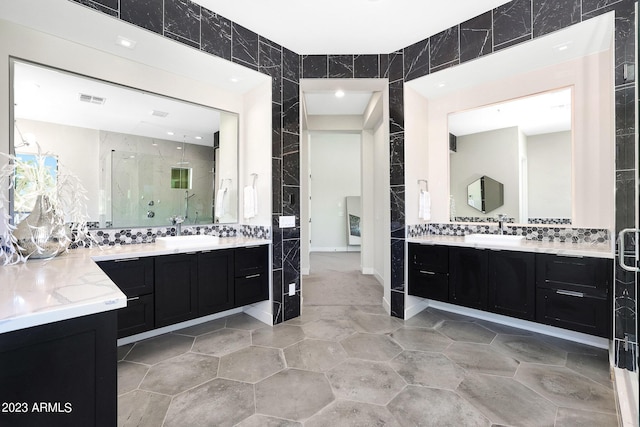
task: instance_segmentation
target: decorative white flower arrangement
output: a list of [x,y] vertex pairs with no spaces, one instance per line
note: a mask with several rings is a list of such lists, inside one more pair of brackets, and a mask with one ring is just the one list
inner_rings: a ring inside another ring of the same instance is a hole
[[[0,171],[0,259],[3,265],[7,265],[25,262],[30,258],[51,258],[67,250],[72,240],[83,241],[89,234],[87,224],[87,192],[77,176],[58,162],[55,170],[46,161],[56,157],[49,153],[42,153],[38,144],[38,151],[28,160],[15,155],[0,153],[6,160]],[[14,219],[10,215],[8,193],[13,190]],[[18,219],[18,215],[25,216]]]

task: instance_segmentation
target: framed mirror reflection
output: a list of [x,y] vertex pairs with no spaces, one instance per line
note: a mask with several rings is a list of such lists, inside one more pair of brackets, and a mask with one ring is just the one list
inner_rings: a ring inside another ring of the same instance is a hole
[[[13,152],[17,155],[32,155],[40,151],[55,157],[78,177],[88,192],[88,221],[92,228],[119,228],[169,226],[171,217],[183,216],[185,225],[221,223],[225,224],[238,222],[238,115],[233,113],[99,80],[13,58],[11,65],[13,96]],[[24,204],[13,195],[14,222],[20,221],[16,207]]]

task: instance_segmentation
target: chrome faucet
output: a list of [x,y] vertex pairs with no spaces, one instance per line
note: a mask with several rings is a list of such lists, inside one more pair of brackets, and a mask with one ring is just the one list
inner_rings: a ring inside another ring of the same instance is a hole
[[181,234],[181,226],[184,221],[184,217],[178,215],[174,215],[169,218],[169,221],[170,219],[172,225],[176,227],[176,236],[180,236]]
[[504,230],[505,223],[507,219],[507,215],[505,214],[498,214],[497,218],[498,220],[498,234],[502,235],[505,234],[505,228]]

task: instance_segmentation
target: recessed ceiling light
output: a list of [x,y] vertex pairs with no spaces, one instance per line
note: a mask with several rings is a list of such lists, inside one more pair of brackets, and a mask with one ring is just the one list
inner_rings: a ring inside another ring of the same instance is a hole
[[195,136],[196,141],[197,140],[201,140],[203,138],[200,136]]
[[441,88],[446,86],[446,83],[444,82],[440,82],[437,86]]
[[116,44],[129,49],[134,49],[136,45],[137,42],[133,40],[126,38],[122,36],[117,36],[116,40]]
[[177,146],[176,149],[178,150],[182,150],[182,147],[181,146]]
[[335,92],[335,96],[338,98],[341,98],[345,96],[345,92],[342,90],[338,90]]
[[153,141],[152,146],[157,146],[158,144],[154,142]]
[[234,76],[235,77],[231,77],[229,80],[233,83],[236,83],[240,81],[240,79],[239,78]]
[[568,41],[568,42],[561,43],[557,45],[554,46],[554,50],[555,49],[559,51],[563,51],[568,49],[572,43],[572,41]]
[[170,131],[168,131],[167,134],[171,136],[175,135],[174,134],[174,132]]

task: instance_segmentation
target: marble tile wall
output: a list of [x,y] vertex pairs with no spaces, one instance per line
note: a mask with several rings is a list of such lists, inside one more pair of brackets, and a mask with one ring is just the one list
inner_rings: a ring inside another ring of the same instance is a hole
[[[274,296],[274,319],[276,323],[298,315],[300,311],[300,294],[288,298],[282,291],[284,284],[294,281],[298,290],[300,285],[299,182],[298,119],[300,78],[389,78],[390,132],[391,219],[390,242],[392,249],[392,315],[402,318],[404,309],[404,250],[405,236],[403,158],[404,138],[403,83],[409,80],[489,54],[613,10],[615,14],[616,153],[616,232],[623,228],[636,226],[636,164],[634,144],[635,126],[635,80],[625,79],[624,65],[633,63],[636,51],[634,0],[514,0],[395,52],[376,55],[310,55],[302,57],[188,0],[70,0],[196,48],[274,76],[273,118],[273,235],[274,247],[273,264]],[[615,342],[618,366],[635,369],[637,334],[635,327],[635,275],[618,269],[616,273],[616,319]],[[276,219],[279,214],[296,215],[298,228],[279,230]],[[624,248],[631,250],[634,242],[628,240]]]

